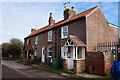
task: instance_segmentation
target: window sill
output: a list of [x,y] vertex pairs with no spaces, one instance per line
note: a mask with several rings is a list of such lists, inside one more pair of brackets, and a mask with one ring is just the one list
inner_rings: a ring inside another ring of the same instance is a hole
[[69,37],[63,37],[60,39],[65,39]]
[[85,58],[81,58],[83,59],[73,59],[76,60],[85,60]]
[[52,58],[52,56],[47,56],[48,58]]
[[53,40],[48,40],[48,42],[51,42]]

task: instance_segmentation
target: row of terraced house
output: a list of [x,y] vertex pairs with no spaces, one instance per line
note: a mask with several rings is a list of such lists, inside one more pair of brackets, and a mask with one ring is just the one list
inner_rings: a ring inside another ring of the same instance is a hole
[[46,26],[42,28],[37,30],[33,29],[31,29],[31,34],[24,38],[24,42],[25,48],[24,46],[25,57],[28,58],[32,59],[35,57],[40,58],[40,60],[41,62],[51,64],[52,62],[52,58],[58,58],[59,60],[59,67],[63,67],[63,70],[66,71],[72,70],[75,73],[87,72],[91,72],[95,74],[99,74],[102,75],[106,74],[106,71],[111,67],[112,63],[112,62],[116,56],[116,55],[112,53],[112,48],[111,50],[101,51],[97,49],[97,44],[99,43],[103,43],[118,42],[119,38],[119,30],[118,26],[111,24],[107,21],[102,11],[101,10],[99,5],[92,8],[78,14],[76,14],[76,12],[74,9],[74,7],[70,8],[67,8],[65,5],[65,9],[63,13],[64,17],[64,19],[56,23],[52,16],[52,13],[50,13],[49,22],[50,23]]

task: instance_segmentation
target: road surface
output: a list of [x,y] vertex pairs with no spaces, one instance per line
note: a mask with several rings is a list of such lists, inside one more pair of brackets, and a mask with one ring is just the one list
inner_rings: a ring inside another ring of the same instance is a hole
[[33,68],[29,66],[21,64],[22,63],[17,63],[14,61],[4,61],[6,60],[2,61],[2,77],[5,78],[39,78],[37,79],[45,78],[51,80],[49,79],[56,78],[64,78],[62,79],[66,78],[66,77],[60,74],[53,73],[49,72],[36,69]]

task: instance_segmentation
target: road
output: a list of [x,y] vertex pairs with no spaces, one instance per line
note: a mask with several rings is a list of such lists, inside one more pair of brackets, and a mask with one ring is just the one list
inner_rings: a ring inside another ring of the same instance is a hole
[[35,79],[40,78],[38,79],[44,78],[49,79],[49,80],[53,78],[63,78],[63,79],[67,77],[62,76],[64,75],[49,72],[36,69],[33,68],[29,66],[21,64],[22,63],[17,63],[14,61],[4,61],[6,60],[2,61],[2,77],[5,78],[34,78],[32,79],[37,78]]
[[8,67],[4,65],[2,65],[2,78],[28,78],[26,76],[16,71],[15,70]]

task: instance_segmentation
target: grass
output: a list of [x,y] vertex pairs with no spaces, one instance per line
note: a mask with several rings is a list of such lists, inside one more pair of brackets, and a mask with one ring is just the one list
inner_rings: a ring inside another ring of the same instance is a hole
[[63,72],[62,71],[61,69],[56,69],[43,67],[39,66],[38,69],[45,71],[51,72],[59,74]]

